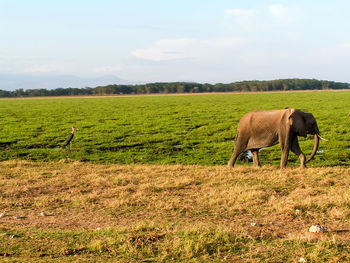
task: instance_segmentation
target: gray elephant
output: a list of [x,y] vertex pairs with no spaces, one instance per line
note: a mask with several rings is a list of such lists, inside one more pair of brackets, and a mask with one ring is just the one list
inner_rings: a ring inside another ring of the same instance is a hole
[[[259,149],[275,145],[279,143],[281,148],[282,153],[280,165],[281,168],[285,168],[287,164],[289,152],[290,150],[298,156],[301,162],[300,167],[305,168],[307,163],[314,157],[317,151],[319,143],[319,138],[321,139],[316,121],[314,117],[311,113],[306,113],[299,110],[286,108],[282,110],[262,111],[254,111],[243,116],[238,125],[238,126],[234,149],[232,156],[228,163],[228,167],[233,167],[239,154],[248,150],[252,152],[254,166],[260,166],[258,157]],[[313,150],[309,158],[306,160],[305,156],[301,150],[298,141],[298,136],[306,137],[309,134],[313,134],[315,143]]]

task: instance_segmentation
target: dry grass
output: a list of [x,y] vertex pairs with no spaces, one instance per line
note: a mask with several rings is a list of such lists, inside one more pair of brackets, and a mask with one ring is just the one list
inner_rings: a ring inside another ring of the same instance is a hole
[[[350,202],[350,167],[311,168],[303,170],[296,168],[282,170],[269,166],[258,169],[243,166],[232,170],[222,166],[142,165],[101,165],[76,162],[60,163],[36,163],[21,161],[0,162],[0,213],[6,213],[5,217],[0,218],[0,260],[39,261],[35,257],[43,257],[43,263],[51,259],[59,262],[74,261],[107,261],[112,258],[122,262],[140,262],[147,259],[151,262],[188,261],[196,262],[211,261],[279,262],[296,261],[301,257],[307,258],[309,262],[336,262],[350,259],[349,236]],[[313,224],[321,224],[331,229],[329,234],[311,234],[306,230]],[[49,216],[40,216],[42,210]]]

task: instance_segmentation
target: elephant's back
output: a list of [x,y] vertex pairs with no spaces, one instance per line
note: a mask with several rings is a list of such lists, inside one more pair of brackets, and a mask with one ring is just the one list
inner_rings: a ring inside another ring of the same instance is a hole
[[282,119],[284,114],[285,114],[286,110],[273,110],[269,111],[261,110],[256,110],[258,111],[253,111],[246,114],[242,117],[240,121],[238,126],[240,127],[248,125],[248,126],[252,126],[252,124],[255,128],[257,124],[259,126],[278,125],[276,124]]

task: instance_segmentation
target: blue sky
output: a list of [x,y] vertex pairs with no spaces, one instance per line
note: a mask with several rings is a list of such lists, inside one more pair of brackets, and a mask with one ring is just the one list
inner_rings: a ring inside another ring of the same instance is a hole
[[344,0],[323,1],[319,0],[274,1],[182,0],[109,0],[56,0],[0,0],[0,74],[66,74],[86,77],[91,76],[115,75],[126,80],[147,82],[164,81],[191,81],[215,83],[257,79],[264,80],[286,78],[312,78],[337,81],[350,82],[350,14],[350,1]]

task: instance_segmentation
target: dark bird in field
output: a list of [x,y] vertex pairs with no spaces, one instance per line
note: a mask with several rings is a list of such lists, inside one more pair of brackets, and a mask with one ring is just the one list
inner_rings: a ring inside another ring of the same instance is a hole
[[73,138],[74,140],[75,132],[76,129],[73,125],[72,127],[72,131],[68,136],[66,140],[63,145],[64,147],[68,145],[70,145],[70,149],[71,149],[72,143]]

